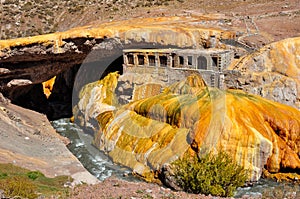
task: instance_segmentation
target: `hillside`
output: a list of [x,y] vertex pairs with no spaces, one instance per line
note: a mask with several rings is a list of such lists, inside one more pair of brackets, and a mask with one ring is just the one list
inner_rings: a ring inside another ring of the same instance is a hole
[[[24,0],[20,1],[14,0],[2,0],[0,6],[0,39],[5,39],[37,35],[67,30],[74,27],[86,25],[92,23],[97,24],[114,20],[119,20],[133,18],[140,18],[157,16],[194,15],[201,13],[217,13],[221,15],[226,15],[228,19],[227,21],[229,26],[238,27],[246,32],[245,20],[249,28],[253,29],[257,26],[260,31],[267,32],[272,40],[278,40],[299,35],[300,29],[300,2],[297,0],[275,0],[271,1],[259,0],[237,0],[233,1],[229,0],[213,0],[209,1],[203,0],[137,0],[133,1],[123,0],[99,0],[85,1],[81,0],[65,1],[58,1]],[[255,23],[255,25],[251,23],[252,18]]]

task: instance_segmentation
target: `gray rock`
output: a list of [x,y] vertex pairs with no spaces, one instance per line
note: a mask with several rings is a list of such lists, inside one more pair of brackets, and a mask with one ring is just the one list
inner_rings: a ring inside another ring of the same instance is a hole
[[23,86],[32,84],[32,81],[31,81],[27,79],[14,79],[10,81],[7,85],[8,87],[19,86]]

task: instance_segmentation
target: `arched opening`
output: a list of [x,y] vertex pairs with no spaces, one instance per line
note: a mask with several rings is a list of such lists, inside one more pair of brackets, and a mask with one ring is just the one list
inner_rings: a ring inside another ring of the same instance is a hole
[[49,120],[53,120],[65,117],[72,117],[72,91],[75,79],[76,74],[80,65],[74,65],[74,66],[63,72],[55,76],[55,81],[51,90],[51,93],[46,94],[44,89],[42,83],[23,86],[17,87],[12,91],[9,94],[12,103],[47,115]]
[[167,56],[159,56],[160,66],[161,67],[167,67],[168,61],[168,60]]
[[199,56],[197,59],[197,69],[203,70],[207,70],[207,61],[206,57],[202,56]]
[[[118,71],[121,75],[123,72],[123,49],[130,49],[149,48],[149,44],[145,43],[132,43],[121,46],[113,40],[97,40],[95,45],[101,43],[105,45],[100,45],[91,52],[91,48],[85,49],[83,53],[75,53],[70,51],[55,55],[49,54],[37,55],[23,60],[17,56],[13,60],[13,62],[8,61],[3,63],[1,67],[10,69],[13,71],[20,66],[20,71],[15,72],[13,77],[6,75],[7,81],[2,84],[6,86],[2,88],[1,93],[8,98],[15,104],[27,108],[46,114],[49,120],[72,116],[72,108],[74,104],[78,103],[78,94],[82,87],[87,84],[98,80],[105,77],[108,73]],[[22,85],[7,87],[7,83],[13,79],[20,79],[31,80],[33,84],[27,85]],[[44,89],[46,85],[43,87],[42,83],[54,77],[56,77],[53,85],[50,86],[51,93],[45,94]],[[174,48],[174,46],[164,46],[156,44],[150,44],[154,48]],[[152,66],[160,61],[155,57],[150,57]],[[102,47],[107,45],[112,45],[112,51]],[[135,57],[129,57],[129,62],[133,63]],[[79,45],[83,45],[81,40]]]

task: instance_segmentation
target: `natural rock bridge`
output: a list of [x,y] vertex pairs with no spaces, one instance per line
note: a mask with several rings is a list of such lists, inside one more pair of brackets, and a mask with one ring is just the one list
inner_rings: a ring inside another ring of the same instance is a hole
[[[95,81],[100,78],[102,74],[106,74],[104,70],[108,68],[109,71],[120,71],[122,66],[122,60],[120,57],[124,48],[136,48],[151,47],[155,48],[164,47],[197,48],[207,48],[213,45],[220,48],[223,44],[219,42],[222,39],[234,39],[236,34],[232,31],[228,31],[220,29],[209,29],[197,24],[197,22],[206,19],[198,15],[198,17],[179,17],[137,20],[114,22],[97,26],[88,26],[80,28],[76,28],[69,31],[46,35],[4,41],[0,41],[0,91],[15,103],[47,114],[50,119],[71,115],[71,96],[75,75],[82,64],[92,70],[87,70],[83,67],[80,72],[93,71],[91,74],[85,76],[86,78],[80,80],[80,87],[89,82]],[[39,84],[48,80],[54,76],[57,76],[52,94],[47,100],[42,93],[42,86]],[[212,19],[218,20],[212,15]],[[113,64],[110,62],[116,60]]]

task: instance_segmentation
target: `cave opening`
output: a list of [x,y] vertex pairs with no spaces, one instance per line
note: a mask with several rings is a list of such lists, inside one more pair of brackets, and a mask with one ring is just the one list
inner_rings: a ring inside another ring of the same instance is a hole
[[49,120],[56,120],[56,119],[72,117],[72,103],[74,84],[76,84],[76,76],[80,68],[83,65],[88,68],[94,68],[90,71],[95,77],[91,77],[88,73],[83,75],[86,77],[85,81],[81,81],[77,87],[77,92],[79,92],[82,86],[86,84],[103,78],[111,72],[118,71],[121,75],[123,71],[122,65],[123,63],[123,56],[120,56],[112,62],[109,66],[105,68],[101,67],[101,62],[91,62],[83,64],[79,64],[74,66],[63,72],[51,78],[49,81],[38,84],[34,84],[30,85],[22,86],[15,88],[13,92],[10,93],[10,99],[12,103],[22,107],[30,109],[47,115]]
[[105,70],[101,76],[100,80],[101,79],[102,79],[109,74],[109,73],[118,71],[121,76],[123,73],[123,56],[124,55],[120,56],[111,63]]
[[[29,60],[27,59],[22,61],[11,63],[7,62],[7,65],[11,64],[11,69],[16,68],[15,64],[19,63],[18,67],[20,67],[25,71],[24,74],[19,75],[20,79],[32,80],[33,84],[23,85],[19,85],[15,87],[10,87],[6,90],[2,89],[1,91],[6,97],[10,99],[13,104],[45,114],[49,120],[54,120],[62,118],[67,118],[73,116],[72,108],[78,101],[78,95],[82,87],[87,84],[101,79],[111,72],[115,72],[118,71],[122,76],[123,72],[123,49],[150,48],[175,48],[175,46],[143,43],[135,42],[121,46],[117,43],[109,40],[102,45],[100,45],[95,49],[82,55],[64,54],[55,55],[55,57],[46,57],[41,61]],[[36,68],[36,74],[29,73],[25,78],[27,68]],[[53,78],[54,85],[43,85],[43,82]],[[46,87],[48,93],[44,91]]]
[[72,91],[75,77],[80,65],[75,65],[65,71],[58,74],[59,75],[54,76],[46,82],[17,87],[12,90],[8,95],[12,103],[22,107],[36,111],[45,114],[49,120],[53,120],[61,118],[72,117]]

